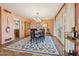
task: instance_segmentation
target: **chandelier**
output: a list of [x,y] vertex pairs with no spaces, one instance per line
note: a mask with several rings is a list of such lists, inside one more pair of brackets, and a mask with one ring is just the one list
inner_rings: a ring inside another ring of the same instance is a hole
[[33,19],[37,22],[41,22],[40,15],[39,17],[39,12],[37,12],[35,17]]

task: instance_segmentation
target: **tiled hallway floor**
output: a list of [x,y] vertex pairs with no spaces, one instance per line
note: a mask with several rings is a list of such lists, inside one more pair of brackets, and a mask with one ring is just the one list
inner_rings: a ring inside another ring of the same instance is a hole
[[[17,51],[8,50],[8,49],[2,49],[0,50],[0,55],[14,55],[17,56],[17,55],[19,56],[22,55],[22,56],[27,56],[28,54],[30,56],[33,55],[32,53],[27,53],[27,52],[17,52]],[[60,49],[58,47],[60,47],[61,48],[60,44],[58,42],[56,39],[54,39],[55,44],[57,48],[57,50],[60,53],[61,52]],[[9,48],[12,44],[11,45],[9,45]],[[48,40],[50,42],[50,40]],[[14,45],[15,43],[13,43]],[[19,42],[19,41],[18,41]],[[62,53],[61,53],[62,54]],[[34,54],[35,55],[35,54]],[[37,54],[36,54],[37,55]]]

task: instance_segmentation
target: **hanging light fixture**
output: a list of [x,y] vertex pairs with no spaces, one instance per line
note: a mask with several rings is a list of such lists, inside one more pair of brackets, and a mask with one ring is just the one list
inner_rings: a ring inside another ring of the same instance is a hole
[[37,22],[41,22],[40,15],[39,17],[39,12],[37,12],[35,17],[33,19]]

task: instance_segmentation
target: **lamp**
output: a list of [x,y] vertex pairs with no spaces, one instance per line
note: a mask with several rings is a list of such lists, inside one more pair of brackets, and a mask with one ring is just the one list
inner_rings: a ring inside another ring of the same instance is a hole
[[39,12],[37,12],[35,17],[33,19],[37,22],[41,22],[41,20],[39,16]]

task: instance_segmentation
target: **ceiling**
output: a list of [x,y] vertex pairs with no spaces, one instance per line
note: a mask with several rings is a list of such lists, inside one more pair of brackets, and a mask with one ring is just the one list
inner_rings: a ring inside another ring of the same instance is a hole
[[55,16],[58,12],[62,6],[64,4],[62,3],[1,3],[0,5],[8,8],[18,14],[25,17],[30,18],[36,17],[35,16],[38,11],[39,13],[40,18],[47,19],[51,19],[52,17],[56,17]]

